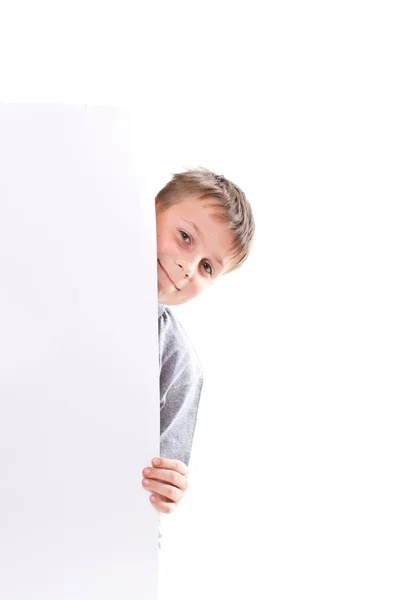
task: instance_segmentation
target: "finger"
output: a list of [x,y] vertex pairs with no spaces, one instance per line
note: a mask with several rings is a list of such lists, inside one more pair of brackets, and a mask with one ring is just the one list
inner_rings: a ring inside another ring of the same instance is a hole
[[158,457],[153,459],[152,463],[154,467],[160,468],[177,471],[179,473],[184,476],[188,476],[188,468],[182,461],[175,459],[169,459]]
[[187,477],[186,477],[175,471],[166,469],[147,468],[142,471],[143,478],[155,480],[168,483],[182,490],[186,490],[188,486]]
[[153,480],[143,480],[143,487],[149,491],[154,492],[159,495],[163,496],[167,500],[177,503],[182,499],[183,495],[182,491],[175,487],[170,485]]
[[168,514],[172,513],[176,508],[177,505],[175,503],[166,501],[165,499],[156,495],[152,495],[151,497],[150,495],[150,501],[157,510],[157,511]]

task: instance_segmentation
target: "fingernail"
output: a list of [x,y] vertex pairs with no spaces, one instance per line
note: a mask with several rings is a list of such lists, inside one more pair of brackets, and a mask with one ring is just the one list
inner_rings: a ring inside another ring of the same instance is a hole
[[144,474],[146,475],[150,475],[150,470],[151,469],[147,468],[144,470]]
[[160,464],[160,460],[157,458],[156,458],[152,460],[153,464],[153,465],[158,466]]

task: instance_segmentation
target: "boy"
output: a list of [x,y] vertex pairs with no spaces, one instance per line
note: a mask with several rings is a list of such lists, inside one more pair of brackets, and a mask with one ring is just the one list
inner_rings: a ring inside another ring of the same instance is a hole
[[254,235],[254,222],[251,208],[243,192],[232,182],[205,169],[199,169],[177,174],[156,196],[157,253],[159,317],[160,385],[160,414],[161,422],[160,453],[162,458],[153,459],[151,468],[144,468],[142,486],[151,493],[150,500],[159,513],[171,513],[179,504],[188,486],[188,468],[202,384],[202,372],[196,355],[182,328],[166,305],[178,305],[186,302],[197,296],[211,286],[218,277],[240,267],[248,256]]

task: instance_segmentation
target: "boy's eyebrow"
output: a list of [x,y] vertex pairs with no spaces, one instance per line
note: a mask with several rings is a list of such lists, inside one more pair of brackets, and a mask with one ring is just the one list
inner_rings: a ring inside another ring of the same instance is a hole
[[[199,237],[202,237],[204,240],[204,237],[201,231],[195,223],[191,221],[185,219],[181,219],[192,226],[195,230]],[[219,263],[222,268],[224,268],[224,264],[222,260],[217,256],[215,256],[216,261]]]
[[184,221],[189,224],[194,228],[196,232],[199,236],[200,237],[204,238],[204,237],[202,233],[198,227],[195,223],[186,219],[181,219]]

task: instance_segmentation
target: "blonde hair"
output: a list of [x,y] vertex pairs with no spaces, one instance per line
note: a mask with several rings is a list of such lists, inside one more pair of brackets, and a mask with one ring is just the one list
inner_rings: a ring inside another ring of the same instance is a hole
[[222,175],[218,175],[207,169],[201,168],[199,169],[191,169],[181,173],[174,174],[172,178],[159,192],[156,197],[162,210],[180,202],[191,196],[197,196],[199,200],[209,198],[215,199],[214,207],[218,209],[216,217],[226,223],[234,236],[234,242],[232,248],[232,257],[235,262],[228,272],[232,271],[240,267],[248,257],[253,241],[255,225],[251,207],[243,191],[236,185]]

